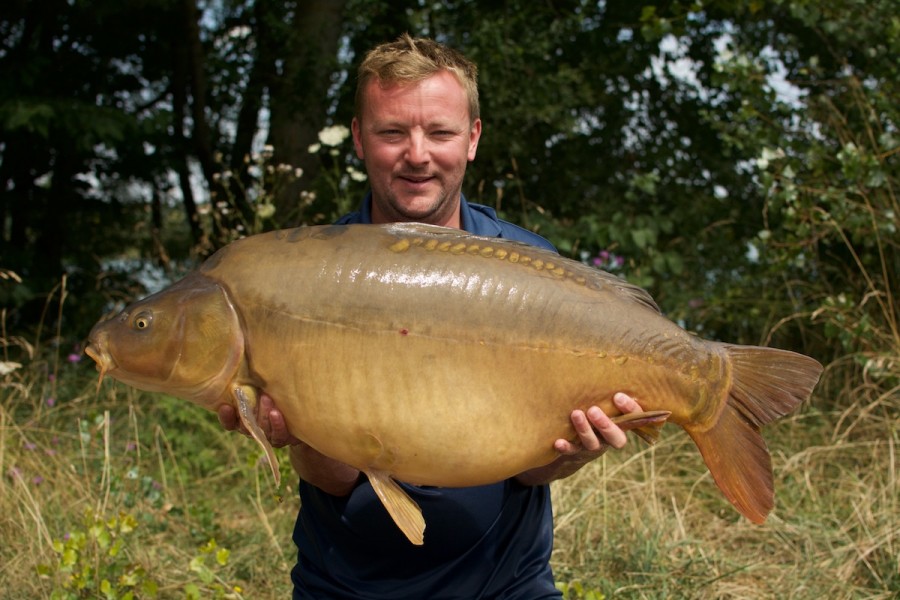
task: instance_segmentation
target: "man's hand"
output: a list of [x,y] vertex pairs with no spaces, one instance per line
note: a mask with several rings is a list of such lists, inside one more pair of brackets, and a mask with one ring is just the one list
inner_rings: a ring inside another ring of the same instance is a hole
[[[268,439],[272,446],[277,448],[300,443],[299,439],[289,433],[283,414],[276,408],[273,399],[265,394],[261,394],[257,407],[257,420],[261,429]],[[249,437],[249,433],[240,420],[234,407],[230,405],[221,405],[218,410],[218,418],[223,428],[227,430],[236,430]]]
[[[611,447],[621,449],[625,445],[627,440],[625,431],[619,428],[602,410],[595,406],[590,408],[586,413],[579,410],[573,411],[571,418],[573,426],[578,436],[578,443],[573,443],[564,439],[560,439],[555,442],[554,448],[564,456],[593,455],[600,456]],[[624,414],[642,411],[638,403],[631,397],[623,393],[617,393],[613,399],[614,404]]]
[[[516,478],[522,483],[528,485],[542,485],[557,479],[568,477],[585,465],[603,454],[611,447],[619,449],[625,446],[627,440],[626,433],[618,426],[599,408],[595,406],[586,411],[576,410],[571,413],[572,424],[578,436],[576,443],[562,438],[555,441],[554,447],[561,455],[558,459],[545,466],[522,473]],[[624,414],[642,411],[636,400],[624,393],[616,393],[613,399],[614,404]]]

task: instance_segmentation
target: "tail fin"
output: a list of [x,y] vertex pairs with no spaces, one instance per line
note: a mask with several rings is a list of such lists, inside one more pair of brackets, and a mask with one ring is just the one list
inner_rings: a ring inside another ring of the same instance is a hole
[[809,357],[788,351],[761,347],[725,345],[725,350],[732,364],[732,386],[724,409],[713,427],[685,427],[698,447],[718,487],[739,512],[755,523],[762,523],[774,505],[773,477],[769,452],[759,431],[762,426],[791,412],[810,396],[822,372],[821,364]]

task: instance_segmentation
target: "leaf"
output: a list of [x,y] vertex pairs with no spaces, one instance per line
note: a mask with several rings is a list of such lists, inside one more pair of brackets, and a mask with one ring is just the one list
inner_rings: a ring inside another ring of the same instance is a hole
[[230,551],[224,548],[220,548],[216,553],[216,560],[219,565],[225,566],[227,563],[230,556]]

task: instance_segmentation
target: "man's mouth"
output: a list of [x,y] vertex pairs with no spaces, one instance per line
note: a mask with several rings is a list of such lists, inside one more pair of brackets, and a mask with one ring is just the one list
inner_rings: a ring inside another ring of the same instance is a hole
[[410,183],[419,184],[427,182],[433,179],[433,176],[417,175],[400,175],[399,178]]

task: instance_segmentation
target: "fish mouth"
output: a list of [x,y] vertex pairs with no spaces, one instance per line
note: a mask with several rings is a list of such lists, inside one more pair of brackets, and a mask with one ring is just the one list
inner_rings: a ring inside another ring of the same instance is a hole
[[115,369],[117,365],[109,353],[105,350],[101,344],[94,340],[90,340],[84,351],[87,355],[95,361],[99,374],[97,385],[98,390],[106,374]]

